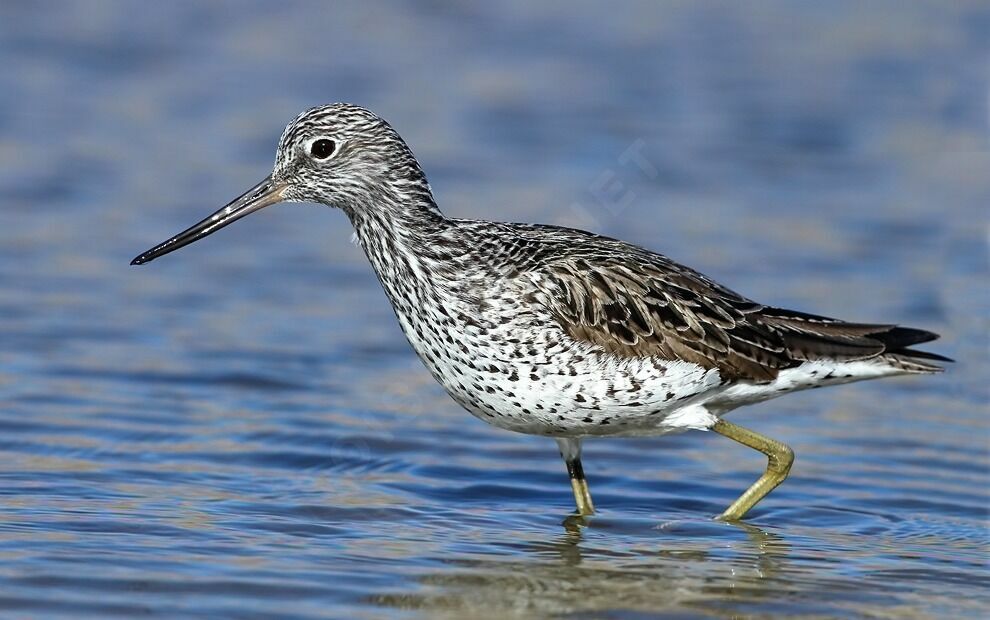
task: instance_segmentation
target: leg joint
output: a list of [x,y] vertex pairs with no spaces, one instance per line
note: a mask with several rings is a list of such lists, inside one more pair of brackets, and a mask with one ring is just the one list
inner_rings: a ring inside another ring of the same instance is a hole
[[794,461],[794,452],[790,447],[785,444],[780,444],[768,453],[768,469],[784,475],[788,474]]

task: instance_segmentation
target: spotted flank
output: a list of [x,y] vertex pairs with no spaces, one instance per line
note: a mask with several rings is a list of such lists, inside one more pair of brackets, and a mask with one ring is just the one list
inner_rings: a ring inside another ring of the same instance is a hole
[[913,348],[938,337],[929,331],[892,325],[849,322],[757,303],[660,254],[615,239],[563,227],[448,218],[438,208],[425,175],[409,147],[389,124],[368,110],[348,104],[330,104],[303,112],[282,133],[272,174],[249,191],[199,223],[135,258],[133,264],[143,264],[202,238],[256,210],[284,201],[315,202],[338,208],[347,215],[409,342],[428,370],[457,402],[476,417],[502,429],[555,438],[569,473],[579,513],[594,511],[581,458],[582,439],[592,437],[661,435],[692,430],[711,430],[767,454],[769,466],[763,476],[720,516],[738,520],[788,474],[794,457],[787,446],[722,419],[728,411],[795,391],[889,376],[940,372],[947,358]]

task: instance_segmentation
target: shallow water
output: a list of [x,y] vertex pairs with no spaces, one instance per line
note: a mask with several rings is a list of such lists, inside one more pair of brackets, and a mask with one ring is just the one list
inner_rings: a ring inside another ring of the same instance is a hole
[[[626,4],[618,8],[509,2],[495,7],[307,5],[64,2],[0,4],[0,567],[0,611],[23,616],[386,617],[548,616],[623,618],[768,615],[906,617],[976,616],[990,604],[987,248],[990,183],[986,101],[990,10],[980,2],[800,5]],[[552,441],[492,429],[457,408],[414,359],[342,214],[302,205],[268,209],[211,238],[142,268],[128,267],[129,258],[202,217],[267,174],[281,127],[302,108],[333,99],[363,103],[389,118],[419,154],[444,209],[455,216],[551,222],[589,228],[660,250],[761,301],[863,321],[895,321],[943,333],[930,348],[959,360],[944,375],[876,382],[794,395],[734,413],[733,420],[790,443],[798,454],[792,477],[738,526],[709,520],[759,475],[762,458],[711,434],[588,442],[584,461],[601,514],[583,525],[568,519],[572,498]]]

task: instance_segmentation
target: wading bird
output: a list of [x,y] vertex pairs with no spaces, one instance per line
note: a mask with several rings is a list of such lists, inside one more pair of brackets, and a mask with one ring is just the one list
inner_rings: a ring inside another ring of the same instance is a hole
[[763,475],[719,516],[726,520],[738,520],[787,477],[794,455],[788,446],[723,419],[733,409],[799,390],[895,375],[933,373],[946,358],[909,347],[938,338],[933,332],[884,324],[853,323],[757,303],[664,256],[615,239],[563,227],[448,218],[438,209],[425,175],[409,147],[389,124],[368,110],[350,104],[331,104],[308,110],[292,121],[282,133],[272,174],[214,214],[131,261],[140,265],[194,242],[255,211],[280,202],[313,202],[339,208],[348,216],[413,349],[454,400],[477,417],[502,429],[554,438],[567,466],[579,515],[595,511],[580,459],[584,438],[661,435],[692,430],[710,430],[766,454],[769,462]]

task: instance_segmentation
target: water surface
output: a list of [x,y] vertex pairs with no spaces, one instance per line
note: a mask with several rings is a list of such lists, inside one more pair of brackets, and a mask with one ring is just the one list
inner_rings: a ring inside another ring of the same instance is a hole
[[[760,4],[760,8],[704,3],[548,4],[513,2],[471,9],[438,1],[419,5],[63,2],[4,4],[0,10],[0,539],[0,610],[21,616],[386,617],[729,617],[766,615],[904,617],[976,616],[988,609],[989,491],[987,218],[990,190],[986,100],[990,12],[983,2]],[[551,441],[492,429],[457,408],[414,358],[342,214],[299,204],[267,209],[206,240],[139,269],[126,265],[131,257],[204,216],[267,174],[282,125],[305,107],[334,100],[363,103],[390,119],[417,152],[447,213],[455,216],[548,222],[588,228],[660,250],[763,302],[864,321],[895,321],[943,333],[933,349],[959,360],[946,375],[882,381],[796,395],[733,413],[733,420],[791,444],[798,456],[792,477],[737,526],[710,521],[762,470],[762,457],[713,434],[588,442],[584,461],[601,514],[583,525],[572,522],[570,487]]]

